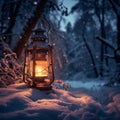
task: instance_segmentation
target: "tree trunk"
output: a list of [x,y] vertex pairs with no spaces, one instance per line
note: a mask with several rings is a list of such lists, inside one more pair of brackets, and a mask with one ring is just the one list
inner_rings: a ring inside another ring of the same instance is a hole
[[87,48],[92,61],[92,63],[94,67],[95,76],[98,77],[98,73],[95,62],[94,57],[90,48],[86,40],[84,35],[83,34],[83,39],[85,43],[86,47]]
[[[5,34],[11,34],[12,32],[12,30],[16,22],[16,18],[18,14],[20,6],[21,6],[22,0],[21,0],[17,2],[15,6],[15,4],[11,2],[10,5],[9,18],[10,18],[9,23],[9,25],[7,29],[4,33]],[[12,36],[8,36],[7,40],[5,41],[9,44],[11,43],[10,39],[11,41],[10,37]]]
[[19,58],[23,50],[24,46],[27,42],[32,32],[32,31],[34,28],[37,22],[43,11],[45,5],[47,1],[48,0],[41,0],[40,4],[39,2],[36,9],[36,10],[34,14],[34,16],[28,23],[25,31],[24,34],[18,43],[16,49],[15,47],[15,51],[18,57]]
[[118,49],[120,46],[120,15],[118,13],[117,15],[117,43]]
[[[108,60],[106,59],[104,59],[104,53],[108,51],[105,49],[107,49],[105,45],[102,43],[101,44],[101,62],[100,73],[101,77],[103,77],[104,71],[104,66],[108,64]],[[105,19],[104,14],[105,16],[105,2],[104,4],[105,0],[102,0],[102,9],[101,7],[102,10],[101,17],[102,15],[101,20],[101,34],[102,38],[106,39],[104,38],[106,38],[105,29],[105,22],[104,24]]]
[[112,6],[113,10],[116,15],[117,19],[117,45],[119,49],[120,46],[120,12],[119,1],[117,0],[113,1],[115,0],[109,0],[109,1]]

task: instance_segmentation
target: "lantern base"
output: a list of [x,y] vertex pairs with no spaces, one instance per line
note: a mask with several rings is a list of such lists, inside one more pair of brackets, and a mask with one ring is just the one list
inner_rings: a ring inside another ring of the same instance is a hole
[[51,90],[52,88],[53,87],[49,85],[48,87],[48,85],[38,84],[35,86],[37,89],[44,90]]

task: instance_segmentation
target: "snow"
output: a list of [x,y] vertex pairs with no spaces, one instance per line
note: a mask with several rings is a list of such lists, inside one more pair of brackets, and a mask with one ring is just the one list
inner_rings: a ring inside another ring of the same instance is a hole
[[18,81],[20,81],[22,77],[22,72],[23,74],[22,69],[22,65],[19,64],[17,58],[16,54],[13,52],[12,51],[9,47],[8,44],[7,44],[2,40],[0,40],[0,87],[7,87],[7,85],[12,84],[16,81],[20,80]]
[[[76,80],[76,81],[73,81],[71,80],[71,81],[66,81],[67,83],[72,84],[72,86],[73,88],[79,88],[82,87],[82,88],[86,88],[86,89],[94,89],[95,87],[96,89],[100,89],[101,86],[103,86],[106,82],[101,80],[101,81],[97,79],[94,80],[91,80],[91,79],[87,80],[87,82],[81,80],[81,81]],[[87,79],[87,78],[86,78]]]
[[[91,89],[94,87],[88,87],[83,86],[76,89],[73,84],[72,89],[67,91],[62,89],[54,89],[47,91],[42,91],[38,89],[32,88],[31,88],[24,83],[18,83],[10,85],[6,88],[0,88],[0,120],[52,120],[119,120],[120,118],[120,114],[119,116],[120,110],[120,88],[118,87],[110,87],[100,86],[99,89]],[[96,87],[100,85],[98,83],[96,84],[91,84]],[[86,80],[86,84],[88,85],[87,82]]]

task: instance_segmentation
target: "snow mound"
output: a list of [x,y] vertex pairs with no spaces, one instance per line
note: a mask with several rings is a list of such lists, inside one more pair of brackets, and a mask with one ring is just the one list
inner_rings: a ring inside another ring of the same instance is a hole
[[33,89],[28,87],[28,86],[23,83],[17,83],[19,84],[14,84],[9,86],[6,88],[0,88],[0,119],[3,120],[28,120],[26,119],[33,120],[109,120],[116,120],[120,119],[119,113],[120,109],[120,101],[119,103],[120,97],[120,92],[112,95],[111,97],[110,95],[112,101],[106,105],[106,106],[95,100],[94,96],[92,96],[82,91],[68,91],[59,89],[55,89],[48,91],[41,91],[37,89]]
[[107,113],[111,115],[109,116],[115,117],[113,118],[118,118],[115,120],[120,119],[120,93],[118,94],[117,92],[117,94],[112,96],[112,100],[107,106],[107,110],[108,108]]

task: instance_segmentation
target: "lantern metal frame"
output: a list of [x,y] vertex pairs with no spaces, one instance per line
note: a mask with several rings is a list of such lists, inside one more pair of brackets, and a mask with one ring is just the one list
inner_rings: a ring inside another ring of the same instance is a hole
[[[42,90],[42,89],[44,90],[53,88],[51,86],[54,81],[54,72],[53,67],[52,50],[52,45],[51,47],[48,43],[46,46],[41,46],[41,45],[39,46],[33,43],[40,42],[38,43],[42,42],[43,44],[47,38],[43,35],[44,36],[34,35],[30,38],[32,38],[33,42],[32,46],[31,47],[29,46],[26,47],[25,52],[24,68],[23,73],[23,81],[28,84],[29,84],[29,86],[38,88]],[[47,65],[46,68],[42,69],[47,71],[47,75],[42,75],[44,76],[38,75],[37,77],[36,72],[37,67],[36,62],[37,60],[40,63],[42,60],[43,58],[45,63],[46,61]],[[40,33],[44,34],[44,30],[38,29],[40,30],[34,30],[35,33]],[[46,60],[44,59],[46,58],[41,56],[47,56]],[[32,62],[32,67],[30,63],[30,62]]]

